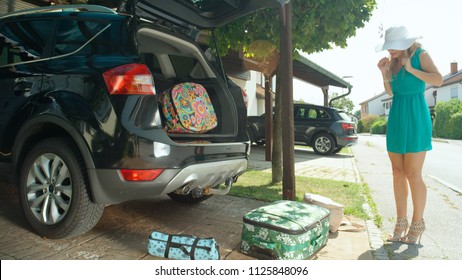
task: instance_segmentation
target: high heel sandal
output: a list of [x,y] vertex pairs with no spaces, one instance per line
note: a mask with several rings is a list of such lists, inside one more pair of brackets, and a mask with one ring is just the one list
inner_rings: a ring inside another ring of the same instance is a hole
[[408,232],[402,239],[401,237],[401,242],[408,244],[415,244],[418,240],[420,245],[420,240],[422,235],[425,230],[425,223],[423,219],[421,220],[416,222],[412,222]]
[[387,239],[387,241],[392,242],[396,242],[401,240],[401,235],[404,234],[405,236],[408,226],[408,222],[407,217],[403,217],[405,218],[397,218],[397,219],[394,230],[393,235],[390,235]]

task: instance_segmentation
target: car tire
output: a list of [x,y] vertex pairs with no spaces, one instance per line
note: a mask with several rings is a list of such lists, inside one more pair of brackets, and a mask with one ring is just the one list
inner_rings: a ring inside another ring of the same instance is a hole
[[321,133],[316,135],[313,141],[312,147],[315,153],[321,155],[331,155],[333,152],[335,148],[335,144],[334,139],[330,134],[326,133]]
[[195,197],[190,193],[185,195],[176,193],[174,192],[172,192],[167,194],[172,200],[183,203],[190,204],[196,204],[206,200],[212,197],[214,195],[204,195],[200,197]]
[[93,202],[90,197],[88,178],[83,160],[77,147],[68,138],[50,138],[36,144],[26,156],[20,170],[19,185],[20,204],[26,219],[34,230],[41,236],[52,239],[66,238],[82,234],[93,228],[99,220],[104,210],[104,206]]
[[261,141],[257,141],[256,143],[258,146],[262,146],[265,145],[265,141],[263,140],[259,140]]
[[338,147],[334,149],[333,154],[337,154],[339,152],[344,148],[342,147]]
[[246,129],[247,135],[251,144],[254,142],[255,142],[255,138],[253,130],[250,128],[248,128]]

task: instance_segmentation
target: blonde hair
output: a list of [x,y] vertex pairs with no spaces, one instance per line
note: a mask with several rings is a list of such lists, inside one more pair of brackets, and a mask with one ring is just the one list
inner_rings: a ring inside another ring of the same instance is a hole
[[[399,63],[400,63],[400,58],[391,58],[390,57],[391,61],[388,71],[387,79],[391,81],[393,80],[394,70],[395,69],[397,68]],[[421,43],[415,42],[409,47],[409,48],[405,50],[405,55],[411,59],[417,49],[422,47]]]

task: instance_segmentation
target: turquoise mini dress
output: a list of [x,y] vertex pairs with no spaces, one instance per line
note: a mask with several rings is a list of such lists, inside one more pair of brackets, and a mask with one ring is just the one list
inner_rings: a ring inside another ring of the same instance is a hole
[[[387,151],[400,154],[428,151],[432,149],[432,124],[429,109],[424,96],[425,88],[425,83],[407,71],[403,67],[397,73],[392,76],[391,85],[393,93],[393,97],[388,119],[387,134]],[[420,55],[423,50],[419,47],[411,59],[411,64],[415,69],[422,70],[420,60]]]

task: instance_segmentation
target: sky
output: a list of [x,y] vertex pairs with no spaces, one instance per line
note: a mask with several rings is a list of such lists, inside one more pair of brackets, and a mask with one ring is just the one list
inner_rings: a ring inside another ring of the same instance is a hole
[[[443,76],[450,73],[450,62],[458,62],[458,69],[462,69],[462,37],[460,33],[460,18],[462,14],[462,1],[458,0],[377,0],[377,7],[369,21],[365,23],[365,27],[358,29],[355,36],[348,39],[346,48],[342,49],[338,47],[318,53],[313,53],[305,57],[337,76],[342,77],[353,86],[351,93],[348,97],[355,103],[355,110],[360,109],[359,104],[383,92],[383,87],[381,75],[376,65],[379,59],[388,55],[388,51],[376,52],[375,47],[384,41],[380,37],[379,29],[382,24],[384,29],[392,26],[404,25],[412,35],[420,35],[424,37],[419,41],[430,55],[435,64]],[[302,99],[306,102],[322,105],[322,93],[321,89],[296,79],[294,79],[294,100]],[[346,93],[345,89],[330,87],[329,92]]]

